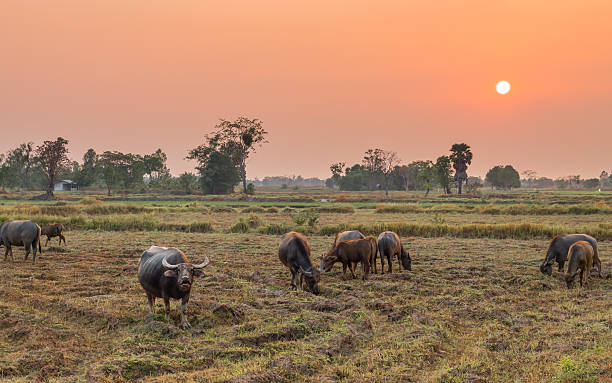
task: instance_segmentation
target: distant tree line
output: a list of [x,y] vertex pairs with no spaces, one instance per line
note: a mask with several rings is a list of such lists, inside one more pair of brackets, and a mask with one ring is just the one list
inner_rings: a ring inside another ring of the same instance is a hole
[[45,190],[44,198],[53,200],[55,183],[63,179],[69,179],[81,187],[97,187],[104,188],[109,196],[116,190],[167,190],[180,189],[188,193],[198,189],[205,193],[220,194],[233,192],[235,186],[242,182],[244,193],[254,193],[254,184],[247,184],[246,165],[248,157],[261,145],[266,142],[265,137],[267,133],[259,120],[241,117],[234,121],[222,120],[215,128],[215,132],[205,136],[205,142],[189,151],[187,158],[196,160],[198,175],[186,172],[177,177],[172,177],[166,163],[168,156],[160,149],[145,155],[108,151],[97,153],[91,148],[84,154],[81,162],[69,160],[68,141],[60,136],[54,141],[45,141],[37,147],[31,142],[22,144],[4,154],[0,154],[0,189],[19,188],[24,195],[28,190]]
[[355,191],[364,190],[385,190],[386,194],[391,190],[423,190],[427,196],[432,189],[439,188],[446,194],[450,194],[452,186],[456,186],[458,194],[462,193],[463,185],[468,181],[467,168],[471,163],[473,155],[469,146],[463,143],[453,145],[450,150],[450,154],[438,157],[435,162],[431,160],[424,160],[414,161],[407,164],[402,164],[396,153],[380,149],[370,149],[366,151],[360,164],[355,164],[349,167],[343,162],[333,164],[329,167],[332,175],[326,182],[326,186]]

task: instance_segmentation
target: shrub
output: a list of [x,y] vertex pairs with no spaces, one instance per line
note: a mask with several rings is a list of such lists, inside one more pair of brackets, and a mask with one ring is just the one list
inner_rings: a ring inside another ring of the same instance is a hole
[[78,203],[84,205],[101,205],[102,203],[102,201],[92,197],[85,197],[78,202]]
[[230,233],[245,233],[249,231],[249,223],[247,222],[242,218],[240,218],[236,223],[229,228]]
[[255,185],[253,183],[249,183],[247,186],[246,190],[246,194],[251,195],[255,194]]
[[321,213],[354,213],[355,211],[354,207],[350,205],[344,205],[346,206],[338,205],[333,205],[329,206],[320,206],[315,208],[315,210]]
[[276,223],[270,224],[261,227],[256,231],[261,234],[274,235],[281,235],[290,231],[292,230],[288,226],[283,223],[279,224]]
[[269,207],[266,211],[266,212],[271,213],[278,213],[279,211],[279,209],[273,206]]

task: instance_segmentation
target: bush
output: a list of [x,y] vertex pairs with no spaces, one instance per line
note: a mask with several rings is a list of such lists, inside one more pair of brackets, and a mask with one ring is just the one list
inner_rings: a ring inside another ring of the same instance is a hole
[[350,205],[332,205],[330,206],[320,206],[315,208],[315,210],[321,213],[354,213],[355,211],[354,207]]
[[229,232],[234,233],[245,233],[249,231],[249,223],[248,223],[242,218],[240,218],[238,222],[237,222],[229,228]]
[[266,212],[271,213],[278,213],[279,211],[279,209],[273,206],[269,207],[266,211]]
[[257,232],[261,234],[274,235],[281,235],[290,231],[291,231],[291,228],[290,228],[284,224],[280,224],[275,223],[260,227],[257,231]]
[[246,194],[251,195],[255,194],[255,187],[253,183],[249,183],[247,186],[246,190]]
[[92,197],[86,197],[82,199],[77,203],[84,205],[101,205],[102,203],[102,201]]

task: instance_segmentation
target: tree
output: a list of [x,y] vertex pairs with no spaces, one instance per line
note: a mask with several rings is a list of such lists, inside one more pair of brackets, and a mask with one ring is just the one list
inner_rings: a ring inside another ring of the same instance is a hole
[[403,188],[406,192],[410,190],[415,190],[418,185],[418,170],[416,165],[416,161],[409,164],[396,167],[395,171],[397,175],[401,178]]
[[9,186],[10,174],[10,169],[8,165],[6,164],[4,155],[0,153],[0,186],[1,190],[5,190],[5,187]]
[[75,180],[79,186],[84,187],[90,186],[95,182],[98,177],[98,170],[96,162],[97,155],[95,151],[90,148],[83,156],[83,163],[80,167],[78,174]]
[[206,142],[190,151],[187,158],[196,160],[199,164],[199,168],[206,168],[209,157],[218,152],[222,153],[229,157],[241,177],[243,186],[243,192],[247,193],[246,162],[250,154],[255,152],[257,147],[267,142],[265,138],[267,133],[263,128],[263,123],[257,119],[249,119],[244,117],[240,117],[233,121],[221,119],[221,122],[215,126],[216,132],[205,136]]
[[158,150],[150,155],[145,155],[143,158],[144,170],[144,174],[148,175],[149,179],[158,178],[165,175],[169,174],[169,170],[166,166],[167,156],[161,149],[156,149]]
[[445,194],[451,194],[450,186],[451,186],[453,179],[451,172],[451,161],[449,156],[442,156],[438,157],[434,166],[434,171],[436,179],[438,183],[444,190]]
[[11,173],[13,173],[15,177],[19,179],[21,190],[21,194],[25,195],[28,186],[30,174],[34,163],[33,142],[28,142],[21,145],[7,153],[6,159],[6,163]]
[[417,170],[417,178],[418,182],[426,191],[425,197],[427,197],[429,193],[431,188],[433,187],[433,183],[435,179],[435,175],[434,164],[430,159],[425,161],[416,161],[415,166]]
[[[341,162],[333,164],[330,167],[330,171],[332,172],[332,176],[330,179],[331,187],[333,187],[333,185],[339,185],[339,181],[342,176],[343,170],[345,166],[345,162]],[[328,185],[326,181],[326,186],[328,186]]]
[[469,146],[464,143],[459,144],[453,144],[451,148],[451,153],[449,157],[452,163],[455,170],[454,180],[458,182],[458,194],[460,195],[462,191],[462,184],[468,177],[467,172],[467,168],[471,163],[473,156]]
[[231,159],[226,153],[215,151],[209,155],[205,166],[199,169],[200,173],[200,184],[204,193],[209,194],[227,194],[232,192],[234,188],[240,181],[240,175]]
[[197,181],[197,175],[196,177],[193,173],[187,172],[183,172],[178,178],[178,180],[181,185],[184,189],[186,194],[191,194],[191,192],[195,185]]
[[520,187],[520,177],[517,171],[510,165],[506,165],[505,167],[500,166],[496,166],[488,171],[485,177],[486,182],[492,186],[501,189],[508,189]]
[[67,155],[68,151],[67,147],[68,141],[61,137],[59,137],[54,141],[44,141],[42,145],[38,146],[35,151],[37,160],[47,182],[46,199],[55,199],[53,192],[54,186],[56,182],[56,178],[63,172],[69,169],[70,163]]
[[110,196],[113,189],[115,189],[125,178],[125,169],[127,165],[126,156],[122,153],[115,151],[106,151],[98,156],[96,161],[98,169],[107,188],[108,197]]
[[[376,180],[377,178],[382,176],[386,195],[388,195],[389,185],[390,180],[395,167],[399,165],[399,159],[395,152],[382,150],[383,149],[370,149],[366,151],[362,162],[363,166],[367,169],[370,174],[370,180]],[[371,186],[374,186],[371,181]]]

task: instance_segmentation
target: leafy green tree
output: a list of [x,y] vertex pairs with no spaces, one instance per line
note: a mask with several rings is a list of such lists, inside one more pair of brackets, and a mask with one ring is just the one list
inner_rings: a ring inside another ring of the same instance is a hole
[[459,144],[453,144],[451,148],[451,153],[449,157],[452,163],[455,170],[454,180],[458,182],[458,194],[460,195],[462,191],[462,183],[468,179],[467,170],[469,164],[470,166],[473,156],[469,146],[464,143]]
[[57,177],[70,168],[70,162],[67,155],[68,153],[68,141],[61,137],[59,137],[54,141],[44,141],[42,145],[38,146],[35,151],[37,161],[41,170],[44,175],[47,182],[46,199],[55,199],[53,191]]
[[216,130],[214,133],[205,136],[206,142],[190,151],[187,158],[196,160],[199,164],[199,168],[205,168],[209,160],[209,157],[218,152],[222,153],[229,157],[233,164],[237,169],[243,185],[243,192],[247,193],[246,162],[251,153],[255,152],[257,148],[267,142],[265,138],[267,133],[263,128],[263,123],[257,119],[249,119],[244,117],[240,117],[233,121],[221,119],[221,122],[215,126]]
[[108,195],[110,196],[113,190],[117,188],[126,178],[127,159],[124,154],[116,151],[106,151],[97,157],[96,163],[98,169],[107,188]]
[[79,171],[75,179],[75,180],[79,186],[84,187],[91,186],[97,180],[99,175],[97,166],[96,161],[97,154],[94,150],[90,148],[83,156],[83,164],[79,167]]
[[197,182],[197,176],[192,173],[188,172],[184,172],[178,177],[178,181],[180,184],[184,189],[186,194],[191,194],[192,189],[194,188]]
[[451,193],[450,187],[453,181],[453,178],[451,174],[451,161],[449,156],[441,156],[438,157],[434,166],[434,171],[436,179],[439,185],[443,188],[446,195]]
[[5,156],[2,154],[0,154],[0,187],[3,191],[6,187],[10,186],[10,169],[8,165],[6,164],[5,160]]
[[506,165],[505,167],[500,166],[496,166],[488,171],[485,177],[486,182],[493,187],[500,189],[508,189],[520,187],[520,176],[518,172],[510,165]]
[[422,188],[426,190],[425,197],[427,197],[430,191],[434,184],[435,178],[435,173],[433,161],[427,160],[425,161],[416,161],[415,166],[417,170],[417,177],[418,183]]
[[204,166],[199,168],[200,174],[200,183],[202,191],[207,194],[227,194],[232,192],[234,188],[240,181],[240,175],[231,159],[226,153],[215,151],[210,153]]
[[31,141],[27,143],[24,143],[14,149],[9,151],[6,156],[6,163],[11,172],[19,181],[21,188],[21,194],[24,196],[28,187],[32,169],[34,166],[35,160],[33,144]]
[[143,158],[144,174],[148,175],[149,179],[158,178],[169,174],[169,170],[166,164],[167,160],[167,156],[161,149],[157,149],[155,152],[149,155],[145,155]]
[[358,191],[363,190],[368,190],[369,172],[362,165],[356,164],[353,167],[345,169],[345,175],[339,179],[339,186],[340,190]]
[[330,167],[330,171],[332,172],[332,176],[330,179],[330,183],[331,185],[326,184],[327,187],[332,187],[335,185],[339,185],[339,181],[342,176],[343,170],[345,166],[345,162],[340,162],[338,163],[332,164]]

